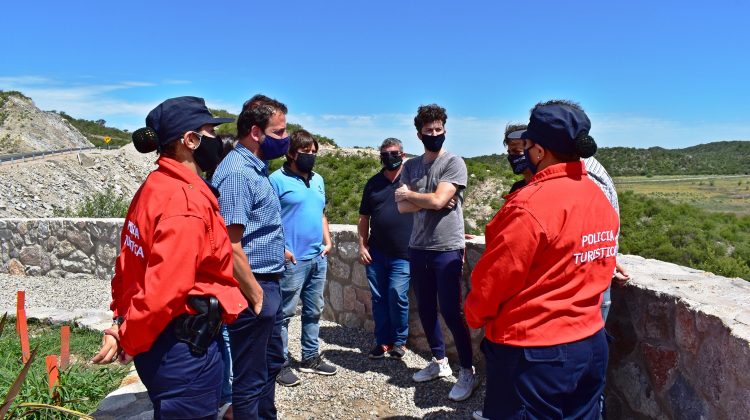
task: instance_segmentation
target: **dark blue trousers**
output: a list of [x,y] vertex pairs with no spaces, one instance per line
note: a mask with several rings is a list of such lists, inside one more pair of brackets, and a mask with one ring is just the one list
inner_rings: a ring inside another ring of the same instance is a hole
[[603,329],[592,336],[576,342],[546,347],[514,347],[491,342],[485,338],[482,343],[482,350],[486,358],[486,395],[483,410],[483,417],[491,419],[600,419],[600,396],[603,391],[608,360],[608,346]]
[[231,353],[233,365],[232,402],[234,419],[276,419],[275,394],[275,379],[284,363],[284,358],[281,334],[283,316],[279,283],[274,280],[257,280],[264,292],[264,297],[261,312],[257,315],[249,308],[243,311],[235,322],[228,326],[231,345]]
[[461,367],[470,368],[472,364],[472,350],[470,334],[463,311],[461,282],[462,276],[464,250],[440,251],[419,250],[410,248],[410,270],[413,287],[417,301],[420,319],[433,355],[437,359],[445,358],[445,343],[438,319],[438,301],[440,310],[446,325],[452,333],[458,354]]
[[134,356],[134,364],[141,380],[147,389],[154,408],[154,419],[215,419],[218,411],[224,365],[221,356],[218,336],[210,346],[205,354],[199,357],[191,353],[187,344],[177,341],[172,325],[170,323],[157,339],[150,350]]

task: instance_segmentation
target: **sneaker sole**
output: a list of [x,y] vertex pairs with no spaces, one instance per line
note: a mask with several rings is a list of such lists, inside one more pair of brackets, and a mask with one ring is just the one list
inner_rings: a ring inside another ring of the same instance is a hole
[[299,385],[301,382],[301,380],[297,380],[296,382],[290,383],[284,383],[277,380],[276,382],[280,385],[286,387],[293,387]]
[[423,379],[418,379],[414,377],[412,377],[413,381],[418,383],[427,382],[443,377],[447,377],[452,375],[452,373],[453,372],[442,375],[440,374],[434,377]]
[[326,372],[315,370],[316,369],[304,368],[300,367],[298,371],[306,373],[312,373],[327,376],[331,376],[335,375],[338,371],[330,372]]

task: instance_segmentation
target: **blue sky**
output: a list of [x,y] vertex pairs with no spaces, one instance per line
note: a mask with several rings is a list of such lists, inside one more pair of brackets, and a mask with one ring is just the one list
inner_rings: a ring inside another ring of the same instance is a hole
[[245,100],[260,91],[289,105],[289,121],[299,123],[314,132],[334,138],[342,146],[377,146],[385,137],[401,137],[410,153],[422,152],[411,121],[419,104],[436,103],[448,108],[447,147],[460,155],[471,156],[500,152],[502,129],[508,121],[528,121],[528,110],[538,101],[556,98],[572,99],[582,104],[592,120],[592,134],[601,146],[677,148],[719,140],[750,140],[750,84],[748,80],[750,33],[747,29],[750,1],[545,1],[523,2],[487,1],[322,1],[252,2],[145,1],[135,0],[126,2],[76,1],[9,2],[3,5],[2,64],[0,68],[0,90],[18,89],[34,99],[39,108],[61,110],[80,118],[106,120],[109,125],[132,130],[141,126],[148,111],[167,97],[186,95],[204,96],[210,106],[237,112]]

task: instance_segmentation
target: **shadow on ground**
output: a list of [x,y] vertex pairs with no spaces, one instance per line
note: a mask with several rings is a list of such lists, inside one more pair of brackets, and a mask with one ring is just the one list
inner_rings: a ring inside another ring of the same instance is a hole
[[[427,364],[428,360],[427,354],[406,353],[411,365],[415,364],[419,367],[409,367],[405,360],[387,358],[371,360],[367,356],[373,345],[371,335],[361,330],[338,326],[334,327],[320,326],[320,338],[328,343],[351,350],[334,349],[325,351],[325,358],[345,369],[360,373],[375,372],[386,376],[389,385],[405,389],[414,389],[414,403],[417,408],[424,409],[439,408],[439,410],[428,414],[423,418],[437,419],[442,418],[470,418],[473,410],[481,408],[484,398],[484,389],[482,384],[469,399],[459,402],[449,400],[448,395],[455,381],[440,379],[422,383],[417,383],[412,380],[412,375]],[[395,416],[387,418],[398,419],[410,419],[415,417],[405,416]],[[452,366],[456,376],[458,367]]]

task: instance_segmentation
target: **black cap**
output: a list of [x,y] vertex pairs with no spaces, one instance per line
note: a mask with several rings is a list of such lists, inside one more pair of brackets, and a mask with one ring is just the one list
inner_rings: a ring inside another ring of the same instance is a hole
[[147,153],[157,149],[161,150],[165,146],[181,137],[186,131],[195,131],[207,124],[217,125],[235,121],[230,118],[214,118],[206,106],[203,98],[185,96],[166,100],[151,111],[146,118],[146,128],[137,130],[133,134],[133,141],[136,148],[143,153]]
[[520,136],[525,139],[529,139],[552,151],[567,155],[575,155],[586,158],[592,156],[596,150],[596,145],[593,138],[589,134],[591,123],[585,112],[575,107],[564,104],[551,104],[536,107],[532,110],[527,130]]

